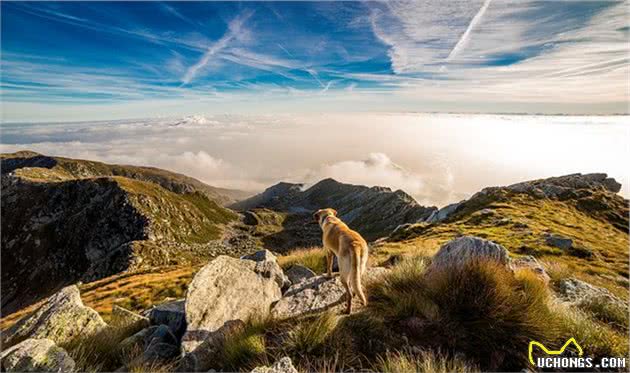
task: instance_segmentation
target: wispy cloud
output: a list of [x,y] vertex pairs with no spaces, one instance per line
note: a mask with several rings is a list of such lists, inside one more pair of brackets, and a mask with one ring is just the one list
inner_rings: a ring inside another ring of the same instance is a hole
[[492,0],[486,0],[481,7],[478,12],[474,17],[465,31],[455,46],[448,55],[447,60],[448,61],[458,54],[458,53],[464,46],[468,40],[470,34],[476,25],[480,23],[482,18],[490,4]]
[[183,84],[187,84],[192,81],[201,69],[203,69],[214,56],[229,45],[234,40],[239,38],[244,31],[244,24],[252,15],[254,11],[245,11],[228,23],[228,29],[222,37],[211,45],[207,49],[200,59],[193,65],[188,68],[181,80]]

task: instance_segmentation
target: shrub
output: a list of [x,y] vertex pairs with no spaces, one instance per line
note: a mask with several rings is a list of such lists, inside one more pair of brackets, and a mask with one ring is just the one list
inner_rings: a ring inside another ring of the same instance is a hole
[[311,320],[305,320],[298,325],[295,329],[290,332],[288,340],[288,349],[297,354],[308,354],[322,348],[336,327],[338,319],[334,313],[329,311],[322,314]]
[[411,343],[423,348],[444,351],[449,354],[461,353],[474,358],[483,369],[518,370],[527,365],[527,347],[530,340],[547,341],[555,335],[556,329],[553,316],[547,305],[548,294],[545,285],[532,274],[520,274],[516,276],[508,269],[493,262],[477,261],[455,268],[438,269],[425,276],[421,263],[403,263],[369,291],[372,297],[368,311],[382,316],[386,321],[398,326],[400,332],[407,335]]
[[464,360],[461,356],[449,357],[440,353],[429,350],[423,350],[417,354],[413,354],[401,352],[397,353],[387,353],[384,358],[380,357],[378,360],[378,364],[375,370],[386,373],[413,372],[436,373],[447,373],[456,372],[461,373],[476,372],[480,370]]

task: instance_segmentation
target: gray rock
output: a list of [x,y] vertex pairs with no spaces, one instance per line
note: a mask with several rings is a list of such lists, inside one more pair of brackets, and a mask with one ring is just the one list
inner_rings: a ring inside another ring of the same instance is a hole
[[149,310],[148,317],[152,325],[166,325],[173,333],[179,339],[183,336],[186,330],[185,300],[184,299],[163,303],[155,306]]
[[298,373],[297,369],[293,365],[292,360],[288,357],[284,357],[274,363],[271,367],[261,366],[254,368],[250,373]]
[[[272,308],[272,315],[277,318],[290,318],[306,314],[315,313],[329,309],[338,307],[341,309],[345,301],[345,290],[337,276],[330,278],[324,275],[320,275],[306,279],[293,285],[287,290],[282,298]],[[380,267],[368,268],[362,279],[362,284],[365,288],[366,283],[375,279],[387,272],[387,269]]]
[[243,331],[245,327],[245,323],[240,320],[232,320],[226,322],[223,326],[216,331],[210,333],[206,339],[192,352],[184,356],[180,363],[179,371],[194,371],[196,372],[207,371],[212,368],[213,364],[222,352],[223,345],[228,338]]
[[143,361],[148,362],[161,361],[170,359],[179,355],[178,340],[168,327],[165,325],[160,325],[154,329],[152,333],[148,334],[144,337],[144,343],[145,349],[143,355]]
[[475,260],[488,260],[495,261],[506,266],[510,264],[509,252],[502,246],[491,241],[476,237],[470,236],[463,236],[455,239],[443,245],[433,258],[431,263],[427,269],[427,271],[446,267],[459,266]]
[[116,305],[115,304],[112,308],[111,320],[110,324],[115,327],[128,329],[139,330],[143,329],[149,326],[150,322],[149,318],[143,316],[138,314]]
[[277,262],[276,256],[268,250],[262,250],[240,258],[244,260],[250,260],[256,262],[255,271],[265,277],[274,279],[274,280],[282,290],[290,287],[291,283],[287,276],[284,273],[282,269]]
[[69,372],[74,370],[75,364],[74,360],[69,356],[65,350],[59,347],[51,339],[27,339],[10,348],[3,351],[0,356],[2,372]]
[[271,304],[280,299],[282,295],[281,290],[275,279],[262,275],[256,271],[257,261],[236,259],[226,256],[219,256],[206,265],[196,274],[188,288],[185,306],[187,329],[182,340],[182,348],[185,353],[189,353],[193,351],[209,337],[210,333],[215,332],[229,320],[245,320],[251,316],[263,316],[268,314]]
[[289,318],[299,316],[305,314],[319,312],[337,306],[341,305],[344,301],[345,290],[337,277],[329,278],[323,275],[313,277],[293,285],[286,291],[282,299],[277,302],[272,309],[272,315],[277,318]]
[[3,345],[11,345],[15,341],[30,338],[47,338],[58,344],[63,344],[69,342],[77,337],[87,337],[103,330],[107,325],[96,311],[83,305],[78,287],[69,285],[47,299],[35,312],[19,321],[2,334]]
[[559,298],[564,301],[569,303],[578,304],[585,302],[589,302],[597,300],[602,300],[615,306],[623,308],[627,308],[627,304],[622,300],[614,295],[609,291],[607,289],[595,286],[581,280],[574,278],[560,280],[557,285],[557,293]]
[[315,272],[308,268],[300,265],[293,265],[285,272],[291,284],[295,284],[306,279],[316,276]]
[[566,250],[570,249],[573,245],[573,240],[559,235],[546,233],[544,237],[545,239],[545,243],[550,246],[562,249],[562,250]]
[[147,339],[156,331],[159,326],[155,325],[146,328],[126,338],[119,344],[118,349],[121,351],[132,351],[136,346],[140,346],[144,351],[144,343],[145,339]]

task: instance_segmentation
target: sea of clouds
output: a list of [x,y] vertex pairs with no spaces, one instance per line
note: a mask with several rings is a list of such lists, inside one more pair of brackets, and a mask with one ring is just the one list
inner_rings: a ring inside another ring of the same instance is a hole
[[190,175],[211,185],[257,192],[279,181],[303,182],[309,185],[327,177],[348,183],[385,186],[406,191],[422,204],[442,206],[465,198],[486,186],[505,185],[525,180],[578,172],[607,172],[624,184],[623,194],[628,195],[629,178],[625,161],[630,158],[628,116],[551,116],[435,114],[312,114],[308,115],[241,116],[237,115],[198,115],[174,118],[64,123],[4,123],[0,128],[0,151],[7,152],[27,149],[45,154],[102,161],[112,163],[154,166]]

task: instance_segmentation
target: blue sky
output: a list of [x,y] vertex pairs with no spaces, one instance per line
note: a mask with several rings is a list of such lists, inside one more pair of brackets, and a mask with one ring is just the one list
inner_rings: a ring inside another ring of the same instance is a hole
[[627,1],[552,1],[464,0],[454,1],[332,2],[138,2],[134,3],[60,2],[2,2],[2,96],[4,121],[85,120],[227,112],[248,113],[354,111],[408,111],[574,113],[627,113],[629,60],[628,49],[629,26],[626,17]]

